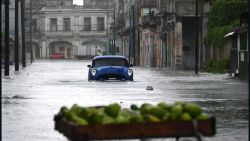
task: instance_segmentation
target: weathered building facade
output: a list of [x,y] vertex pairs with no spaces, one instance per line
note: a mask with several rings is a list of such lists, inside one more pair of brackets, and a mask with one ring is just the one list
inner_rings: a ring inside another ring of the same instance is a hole
[[139,38],[135,35],[137,35],[135,29],[136,31],[136,26],[138,21],[138,17],[137,4],[135,1],[134,6],[132,5],[131,1],[119,0],[118,0],[119,10],[118,14],[117,12],[117,17],[118,17],[116,22],[118,26],[117,28],[117,32],[121,40],[121,49],[120,54],[128,58],[131,63],[134,62],[139,59],[140,56],[135,54],[134,49],[137,48],[136,45],[139,41],[138,40]]
[[[130,28],[126,27],[121,31],[124,31],[123,37],[131,40],[128,36],[131,37],[133,36],[132,30],[135,26],[135,44],[130,46],[129,49],[134,51],[130,52],[130,56],[134,53],[137,58],[136,65],[148,67],[169,67],[175,69],[181,68],[184,69],[193,69],[195,65],[195,0],[136,0],[134,4],[130,3],[128,10],[130,14],[133,11],[131,15],[136,14],[135,18],[126,18],[130,21],[134,21],[135,25]],[[198,7],[199,15],[198,13],[199,25],[199,44],[198,46],[200,50],[199,55],[199,60],[201,66],[206,60],[205,47],[203,43],[203,38],[206,34],[207,14],[209,10],[209,1],[199,2]],[[133,10],[132,6],[137,7]]]
[[[34,58],[48,58],[51,54],[56,53],[63,53],[65,56],[65,58],[89,58],[98,55],[104,54],[107,50],[106,44],[107,38],[109,34],[109,29],[113,20],[114,2],[110,0],[84,0],[83,6],[73,5],[73,0],[53,0],[45,3],[39,3],[40,6],[44,6],[40,9],[42,10],[32,11],[35,13],[32,16],[32,43],[33,53]],[[35,3],[32,4],[36,7]]]

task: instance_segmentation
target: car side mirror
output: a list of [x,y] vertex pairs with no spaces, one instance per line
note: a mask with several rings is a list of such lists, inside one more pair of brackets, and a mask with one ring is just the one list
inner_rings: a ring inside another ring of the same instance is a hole
[[130,64],[129,67],[133,67],[133,64]]
[[91,68],[91,65],[87,65],[88,68]]

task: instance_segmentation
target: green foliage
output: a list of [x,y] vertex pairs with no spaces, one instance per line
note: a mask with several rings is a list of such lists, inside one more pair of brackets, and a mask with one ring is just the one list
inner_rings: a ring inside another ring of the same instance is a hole
[[205,37],[205,42],[215,47],[223,47],[225,44],[225,40],[224,35],[234,28],[238,26],[239,26],[240,20],[240,16],[241,12],[246,11],[247,7],[247,1],[245,0],[215,0],[209,13],[208,18],[208,34],[206,38]]
[[216,61],[212,60],[209,60],[207,64],[207,68],[206,66],[205,71],[213,73],[224,73],[228,71],[229,67],[229,60],[227,59],[224,59]]
[[247,1],[245,0],[216,0],[212,6],[212,7],[209,13],[208,17],[209,19],[208,24],[208,28],[213,28],[213,27],[229,25],[231,23],[235,21],[233,20],[239,20],[241,12],[245,10],[246,10],[247,6]]
[[209,30],[206,40],[205,38],[205,42],[210,44],[214,46],[215,47],[223,47],[226,41],[224,37],[224,35],[228,33],[232,28],[234,26],[228,25],[230,26],[215,27],[210,30]]

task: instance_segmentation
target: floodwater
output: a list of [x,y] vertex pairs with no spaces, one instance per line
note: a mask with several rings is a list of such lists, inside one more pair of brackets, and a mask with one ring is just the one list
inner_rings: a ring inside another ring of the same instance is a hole
[[[231,78],[226,74],[218,74],[200,73],[197,77],[194,72],[186,71],[173,71],[165,69],[158,69],[134,67],[134,82],[107,81],[101,82],[87,82],[87,76],[88,70],[87,65],[91,61],[75,60],[37,60],[25,68],[21,68],[20,72],[15,72],[11,66],[11,73],[10,77],[3,77],[2,80],[2,141],[66,141],[68,139],[54,129],[54,116],[59,110],[61,106],[71,107],[74,103],[83,106],[91,106],[106,105],[112,103],[120,103],[123,108],[128,107],[132,104],[140,105],[145,102],[155,104],[161,101],[172,103],[176,101],[190,101],[199,103],[204,109],[206,113],[216,117],[217,123],[217,132],[215,137],[208,137],[203,139],[207,141],[220,141],[224,140],[231,141],[244,141],[248,140],[248,83]],[[155,89],[151,91],[145,90],[147,86],[151,86]],[[195,138],[182,139],[185,140],[195,140]],[[159,139],[162,140],[170,140],[168,139]]]

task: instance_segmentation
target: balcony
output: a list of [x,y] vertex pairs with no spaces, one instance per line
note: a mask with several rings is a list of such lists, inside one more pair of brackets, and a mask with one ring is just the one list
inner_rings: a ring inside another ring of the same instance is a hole
[[80,30],[79,29],[78,33],[75,33],[82,36],[105,36],[106,34],[106,30],[99,31],[95,30],[88,31]]
[[77,30],[71,30],[67,31],[63,30],[47,30],[45,33],[46,36],[105,36],[106,34],[106,30],[96,31],[98,30],[90,30],[88,31],[80,29],[75,29]]
[[142,17],[141,23],[142,27],[146,28],[151,27],[157,27],[155,26],[160,25],[161,21],[159,16],[150,15],[146,15]]
[[[44,36],[44,32],[39,30],[32,30],[32,34],[31,32],[32,38],[41,38],[39,37]],[[28,31],[25,32],[26,35],[30,35],[30,32]]]
[[157,7],[157,0],[141,0],[139,4],[139,5],[141,8],[144,7]]
[[72,36],[73,35],[73,31],[71,30],[67,31],[63,30],[58,30],[52,31],[54,30],[49,30],[45,32],[46,34],[44,35],[49,36]]

